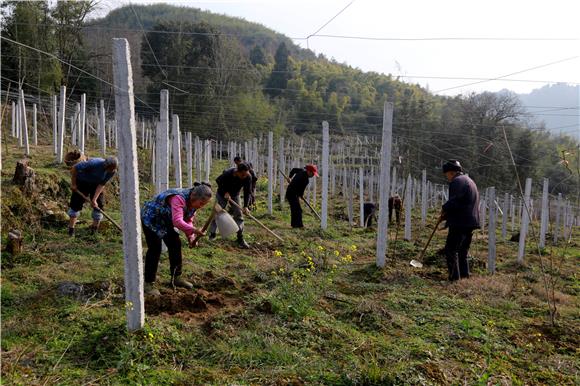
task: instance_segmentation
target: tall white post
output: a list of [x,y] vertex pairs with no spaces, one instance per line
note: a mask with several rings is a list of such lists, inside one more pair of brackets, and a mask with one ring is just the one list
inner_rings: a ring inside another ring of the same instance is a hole
[[275,177],[274,174],[274,169],[273,138],[273,133],[271,130],[268,135],[268,214],[273,215],[273,181]]
[[54,154],[57,155],[58,149],[58,106],[58,100],[56,95],[53,95],[52,100],[52,114],[53,136],[53,146]]
[[23,147],[22,126],[22,118],[21,109],[20,96],[18,96],[18,101],[16,107],[17,111],[16,118],[16,136],[18,140],[19,147]]
[[38,144],[37,116],[37,105],[35,104],[33,104],[33,140],[34,146],[37,146]]
[[65,120],[66,95],[66,86],[61,86],[60,91],[60,109],[58,117],[58,131],[57,148],[57,152],[56,163],[63,163],[64,140]]
[[73,117],[71,117],[71,144],[74,146],[79,146],[80,134],[78,134],[80,125],[80,103],[76,103],[76,109],[75,113]]
[[558,193],[557,203],[556,210],[556,215],[553,233],[553,241],[555,245],[558,241],[561,216],[560,215],[563,207],[562,204],[562,194]]
[[23,144],[25,149],[25,155],[28,156],[30,155],[30,150],[28,132],[27,120],[24,93],[22,89],[19,89],[21,102],[20,103],[21,115],[21,139],[23,140]]
[[517,262],[521,264],[525,255],[526,237],[530,220],[530,201],[532,181],[531,178],[527,178],[525,184],[524,204],[523,205],[521,219],[521,224],[519,241],[519,245],[517,258]]
[[11,103],[12,108],[11,109],[11,119],[12,117],[11,124],[11,135],[12,137],[16,137],[16,122],[18,114],[15,102],[13,100]]
[[179,118],[177,114],[172,114],[172,124],[173,146],[173,154],[174,170],[175,188],[182,188],[182,179],[181,156],[181,137],[179,123]]
[[168,90],[164,89],[160,91],[160,121],[158,122],[155,142],[156,166],[156,194],[163,192],[169,188],[169,118],[168,113],[169,95]]
[[379,215],[377,231],[376,264],[379,267],[384,267],[386,258],[388,229],[388,203],[390,188],[390,174],[392,134],[393,112],[393,102],[385,102],[384,106],[383,125],[382,143],[381,150],[380,179]]
[[505,193],[504,195],[504,199],[502,205],[502,212],[503,210],[502,217],[502,239],[506,241],[507,235],[507,229],[509,202],[509,193]]
[[488,190],[489,218],[488,235],[488,273],[495,273],[496,265],[496,217],[495,194],[495,187],[489,187]]
[[413,197],[412,188],[412,178],[409,173],[406,183],[405,194],[404,201],[405,199],[405,221],[404,236],[404,240],[411,241],[412,235],[411,213],[412,211],[412,195]]
[[549,204],[548,197],[549,179],[544,177],[543,184],[543,191],[541,209],[541,216],[539,245],[540,249],[545,247],[546,234],[548,226],[549,214]]
[[[329,177],[329,125],[327,121],[323,121],[322,124],[322,181],[321,224],[321,229],[326,230],[328,226],[328,199]],[[281,142],[281,148],[283,148],[283,139]],[[282,182],[282,179],[279,180]],[[282,187],[281,190],[282,193]]]
[[190,132],[186,132],[186,143],[187,165],[188,187],[192,187],[194,182],[193,175],[193,164],[192,141],[192,133]]
[[[280,137],[279,144],[279,159],[278,166],[279,170],[285,173],[286,172],[285,167],[285,156],[284,137]],[[279,174],[279,182],[280,204],[280,209],[282,209],[284,205],[285,193],[284,195],[285,189],[285,182],[284,178],[281,173],[277,173]]]
[[204,151],[205,159],[205,177],[204,182],[209,183],[210,179],[211,163],[211,141],[209,140],[205,140],[205,153]]
[[115,91],[115,119],[120,129],[119,163],[121,208],[123,228],[124,273],[127,325],[128,331],[134,331],[140,329],[144,326],[144,308],[143,281],[144,277],[143,268],[139,195],[138,164],[136,131],[132,73],[129,46],[126,39],[113,39],[113,64]]
[[83,155],[85,153],[86,131],[86,94],[83,93],[81,96],[80,117],[80,121],[79,134],[80,134],[79,141],[79,145],[80,151]]
[[421,225],[424,227],[426,224],[427,210],[427,187],[426,170],[422,171],[421,200]]
[[365,224],[364,211],[364,171],[362,167],[359,167],[359,206],[360,228],[364,228]]
[[107,144],[106,123],[105,118],[105,114],[104,101],[100,99],[100,116],[99,121],[100,125],[99,136],[101,148],[101,152],[104,157],[106,154]]

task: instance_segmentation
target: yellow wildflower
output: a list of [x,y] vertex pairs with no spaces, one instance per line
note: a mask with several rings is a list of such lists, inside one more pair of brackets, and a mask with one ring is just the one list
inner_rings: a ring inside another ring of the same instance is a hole
[[278,250],[275,250],[274,252],[274,256],[276,257],[280,257],[282,256],[282,252]]
[[318,248],[320,251],[324,251],[325,249],[323,246],[319,245],[318,244]]
[[357,251],[357,246],[354,244],[353,243],[350,247],[351,250],[353,251]]
[[340,254],[341,253],[337,250],[334,251],[335,256],[337,256],[337,258]]

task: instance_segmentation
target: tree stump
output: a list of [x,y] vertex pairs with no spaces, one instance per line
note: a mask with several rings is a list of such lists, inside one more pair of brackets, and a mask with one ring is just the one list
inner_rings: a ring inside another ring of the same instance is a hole
[[8,234],[8,239],[6,247],[6,251],[15,256],[22,252],[23,244],[23,238],[20,230],[11,230]]
[[22,159],[17,162],[13,179],[13,182],[16,184],[24,187],[24,190],[29,192],[34,190],[35,186],[35,173],[33,169],[28,166],[29,159]]

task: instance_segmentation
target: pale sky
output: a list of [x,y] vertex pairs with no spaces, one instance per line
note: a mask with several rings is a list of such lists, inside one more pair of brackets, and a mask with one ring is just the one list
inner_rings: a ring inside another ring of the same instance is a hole
[[[363,70],[403,76],[405,81],[422,84],[434,92],[478,81],[466,79],[436,79],[436,77],[467,78],[495,78],[555,62],[563,62],[512,75],[506,78],[519,81],[495,80],[439,92],[446,95],[488,90],[497,91],[506,88],[519,93],[527,93],[546,84],[537,81],[562,82],[580,84],[580,6],[576,0],[526,1],[515,0],[453,1],[401,0],[397,1],[355,0],[347,9],[317,34],[385,38],[555,38],[576,39],[565,41],[484,41],[480,40],[446,41],[373,41],[312,36],[308,41],[309,49]],[[213,1],[176,0],[164,2],[182,6],[189,6],[237,17],[262,24],[291,38],[303,38],[315,32],[352,1],[350,0],[233,0]],[[124,5],[129,5],[129,1],[102,0],[102,11]],[[147,4],[161,2],[150,0],[134,0],[133,3]],[[306,40],[294,39],[295,44],[306,47]]]

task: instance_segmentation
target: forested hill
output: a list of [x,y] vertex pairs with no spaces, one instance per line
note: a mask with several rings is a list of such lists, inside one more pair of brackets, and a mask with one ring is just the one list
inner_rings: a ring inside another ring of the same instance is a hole
[[[568,133],[573,136],[575,132],[576,139],[580,140],[580,128],[578,124],[578,108],[580,105],[580,86],[561,83],[551,85],[546,85],[527,94],[520,94],[518,95],[522,103],[531,114],[540,122],[544,122],[547,130],[555,134],[564,133]],[[551,106],[551,109],[547,109],[543,106]]]
[[312,51],[303,49],[293,44],[291,39],[258,23],[251,22],[244,19],[209,12],[196,8],[177,6],[168,4],[140,5],[135,5],[121,7],[113,10],[103,18],[90,20],[86,23],[87,31],[91,31],[91,27],[106,28],[123,32],[130,30],[150,30],[158,24],[163,22],[176,23],[195,23],[204,22],[216,27],[223,33],[235,35],[247,52],[256,46],[260,47],[269,55],[271,60],[277,48],[282,41],[286,44],[292,56],[303,59],[311,59],[315,57]]
[[287,37],[263,26],[240,19],[167,4],[127,6],[113,10],[103,18],[88,20],[94,2],[83,1],[51,3],[47,1],[29,2],[5,1],[0,9],[3,14],[2,34],[7,38],[36,47],[61,59],[55,60],[2,40],[2,88],[15,87],[19,79],[24,79],[23,87],[28,94],[49,96],[57,91],[61,84],[67,85],[71,100],[79,100],[82,93],[86,93],[89,107],[103,99],[110,105],[112,98],[111,37],[126,37],[131,47],[138,118],[157,120],[160,89],[169,89],[171,114],[179,114],[182,130],[219,140],[252,138],[272,130],[277,134],[319,135],[322,120],[328,121],[334,137],[345,134],[380,137],[384,101],[394,101],[394,159],[416,176],[425,168],[430,179],[441,178],[440,165],[444,159],[459,158],[482,187],[493,186],[505,191],[516,188],[515,174],[505,137],[509,142],[520,176],[533,178],[550,177],[554,183],[553,193],[579,191],[578,182],[563,165],[561,155],[566,151],[567,162],[575,165],[579,145],[572,138],[552,136],[529,122],[527,111],[514,93],[486,93],[447,97],[438,96],[419,86],[402,82],[389,75],[363,71],[299,48]]

